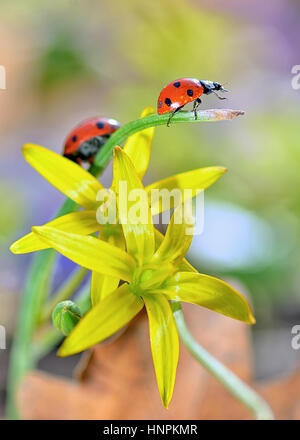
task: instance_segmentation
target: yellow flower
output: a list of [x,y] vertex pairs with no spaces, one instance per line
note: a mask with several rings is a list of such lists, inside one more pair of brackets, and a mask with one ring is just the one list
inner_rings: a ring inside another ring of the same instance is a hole
[[[181,224],[174,220],[182,206],[176,207],[164,237],[155,233],[150,208],[148,208],[148,221],[144,223],[140,221],[131,223],[128,214],[132,204],[124,205],[121,198],[117,197],[119,217],[126,243],[127,252],[107,242],[91,236],[86,236],[57,229],[51,225],[33,228],[33,232],[47,247],[52,247],[76,263],[96,273],[122,280],[124,284],[109,293],[100,301],[94,301],[93,307],[80,321],[64,342],[59,350],[59,356],[68,356],[82,351],[108,338],[131,320],[145,305],[149,321],[151,347],[158,386],[163,405],[167,408],[173,394],[179,351],[178,335],[169,300],[178,300],[196,304],[251,324],[255,322],[247,301],[229,285],[218,279],[199,273],[183,260],[193,237],[187,233],[191,226],[184,216]],[[129,191],[137,189],[143,190],[143,185],[131,159],[120,147],[114,149],[114,183],[116,188],[121,181],[126,183]],[[92,297],[96,288],[94,282],[92,288]]]
[[[97,195],[100,190],[104,190],[103,185],[93,176],[77,164],[65,158],[54,152],[40,146],[27,144],[22,148],[25,159],[45,178],[54,186],[84,209],[83,211],[75,212],[62,216],[50,222],[45,226],[76,234],[88,235],[99,231],[100,238],[108,243],[124,249],[125,245],[122,230],[119,225],[104,226],[98,223],[96,217],[96,211],[102,203],[97,201]],[[184,202],[186,197],[194,197],[197,193],[214,183],[227,170],[222,167],[207,167],[184,173],[154,183],[145,188],[149,195],[152,190],[165,188],[169,190],[178,189],[182,191],[182,201]],[[131,159],[141,181],[146,173],[150,157],[154,128],[152,127],[139,132],[129,137],[123,149]],[[92,304],[94,304],[119,285],[119,277],[114,279],[110,276],[99,275],[96,271],[92,276]],[[26,253],[48,248],[48,244],[35,234],[29,233],[11,245],[10,250],[15,254]],[[151,204],[151,214],[156,215],[164,210],[160,199]],[[142,112],[141,118],[154,113],[153,107],[148,107]],[[184,192],[184,188],[190,188],[193,192],[188,196]],[[159,237],[159,233],[155,228],[155,234]],[[114,180],[112,186],[116,185]]]

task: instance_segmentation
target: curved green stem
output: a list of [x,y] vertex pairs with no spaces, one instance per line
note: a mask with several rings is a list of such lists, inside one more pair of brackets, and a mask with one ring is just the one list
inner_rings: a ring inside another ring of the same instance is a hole
[[264,420],[274,419],[272,411],[268,404],[252,389],[232,372],[205,350],[193,337],[186,326],[180,302],[174,301],[172,304],[172,309],[178,331],[182,341],[187,348],[202,366],[209,372],[236,398],[251,411],[252,411],[257,419]]
[[[37,321],[41,308],[44,304],[46,294],[49,283],[55,252],[50,249],[44,251],[40,251],[34,256],[24,289],[21,302],[13,346],[12,347],[7,389],[7,402],[6,413],[8,418],[19,418],[16,400],[16,393],[18,385],[28,370],[34,366],[34,361],[31,346],[32,337],[36,327]],[[124,125],[114,133],[96,155],[94,163],[89,170],[92,175],[99,176],[106,166],[111,158],[114,146],[119,145],[128,137],[137,132],[149,127],[161,125],[166,125],[169,117],[169,114],[163,115],[154,114]],[[208,110],[198,111],[196,121],[193,112],[180,112],[174,115],[171,122],[171,126],[176,123],[193,122],[211,122],[223,120],[229,120],[243,114],[245,112],[227,109],[217,109],[215,110]],[[76,203],[67,199],[62,206],[55,217],[59,217],[77,209]]]
[[[100,172],[104,169],[111,158],[114,146],[119,145],[128,137],[137,132],[147,128],[167,124],[169,118],[169,114],[160,115],[154,114],[128,123],[117,130],[108,140],[97,155],[91,168],[91,171],[96,174]],[[211,110],[203,110],[197,112],[197,119],[195,119],[194,112],[179,112],[174,115],[171,121],[171,126],[167,129],[171,129],[172,125],[178,123],[185,123],[190,122],[194,123],[201,122],[214,122],[224,120],[229,120],[244,114],[243,111],[227,109],[215,109]]]

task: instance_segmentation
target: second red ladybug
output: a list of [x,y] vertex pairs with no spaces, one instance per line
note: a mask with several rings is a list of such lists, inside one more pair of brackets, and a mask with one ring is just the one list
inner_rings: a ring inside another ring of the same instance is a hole
[[66,140],[64,146],[64,156],[75,162],[80,163],[83,161],[87,161],[92,163],[95,155],[110,136],[114,132],[122,125],[119,122],[113,119],[105,118],[93,117],[86,120],[81,123],[71,131]]
[[197,119],[197,113],[196,111],[201,102],[200,97],[203,93],[207,95],[213,93],[220,99],[227,99],[218,95],[215,91],[227,92],[220,83],[204,80],[200,80],[192,78],[181,78],[170,83],[162,90],[158,98],[157,109],[158,114],[163,114],[171,112],[167,125],[168,126],[173,115],[183,108],[188,102],[194,102],[193,112],[194,110],[195,119]]

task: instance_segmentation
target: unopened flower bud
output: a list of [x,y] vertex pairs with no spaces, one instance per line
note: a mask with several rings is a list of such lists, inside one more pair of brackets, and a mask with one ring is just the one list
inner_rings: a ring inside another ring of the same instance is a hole
[[57,304],[52,314],[52,320],[55,327],[59,330],[65,335],[69,334],[77,324],[81,318],[81,314],[80,310],[76,304],[70,300],[66,300]]

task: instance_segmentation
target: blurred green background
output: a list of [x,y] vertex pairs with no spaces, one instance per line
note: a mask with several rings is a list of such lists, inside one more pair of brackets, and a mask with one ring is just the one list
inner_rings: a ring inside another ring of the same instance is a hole
[[[218,165],[227,167],[229,172],[205,193],[205,222],[203,235],[195,238],[189,256],[200,271],[225,278],[251,299],[258,322],[253,330],[257,378],[264,378],[291,371],[300,355],[291,348],[291,326],[300,322],[300,296],[299,279],[300,147],[299,143],[300,91],[292,88],[291,66],[299,64],[299,29],[300,3],[292,0],[276,0],[262,3],[257,0],[240,2],[236,0],[194,1],[164,0],[156,3],[143,0],[81,1],[77,0],[27,1],[1,1],[0,62],[6,69],[7,90],[0,90],[0,188],[1,206],[0,229],[0,324],[7,326],[9,340],[12,336],[18,299],[31,256],[14,256],[7,250],[11,242],[30,230],[31,225],[46,222],[64,198],[24,162],[20,149],[24,142],[34,142],[61,153],[66,134],[82,119],[96,115],[112,117],[124,123],[136,118],[144,107],[156,104],[158,94],[165,85],[176,78],[193,77],[226,83],[230,93],[226,102],[220,102],[213,95],[203,99],[202,108],[224,107],[245,110],[245,115],[233,121],[213,124],[178,124],[170,128],[160,127],[156,130],[150,166],[145,179],[147,183],[174,174],[203,166]],[[3,399],[8,350],[0,353],[1,390]],[[111,171],[107,170],[102,179],[103,184],[110,185]]]

